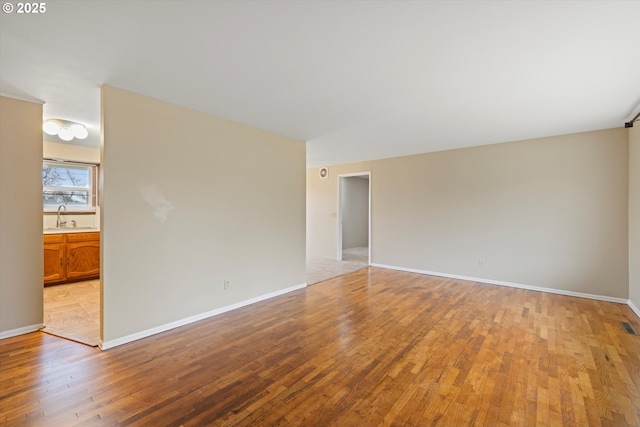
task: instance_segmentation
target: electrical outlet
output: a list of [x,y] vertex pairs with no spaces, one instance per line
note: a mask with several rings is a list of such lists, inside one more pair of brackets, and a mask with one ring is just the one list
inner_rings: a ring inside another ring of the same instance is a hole
[[481,258],[482,259],[478,259],[478,263],[479,267],[484,267],[485,263],[485,260]]
[[225,280],[224,283],[224,289],[227,290],[230,288],[230,282],[229,280]]

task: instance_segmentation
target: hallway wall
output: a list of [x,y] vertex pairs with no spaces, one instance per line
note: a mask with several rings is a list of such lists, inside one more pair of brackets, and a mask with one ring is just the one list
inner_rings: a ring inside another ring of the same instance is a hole
[[368,215],[369,217],[369,179],[360,177],[344,177],[342,183],[342,201],[341,199],[343,225],[342,246],[343,250],[351,248],[368,246],[369,232]]

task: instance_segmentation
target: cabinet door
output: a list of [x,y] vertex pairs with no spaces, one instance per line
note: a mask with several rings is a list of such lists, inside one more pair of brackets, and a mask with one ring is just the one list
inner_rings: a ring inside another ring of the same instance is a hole
[[65,279],[65,266],[63,262],[64,258],[64,243],[44,243],[44,284],[54,283]]
[[90,278],[95,278],[99,277],[100,271],[100,241],[85,241],[83,242],[71,242],[67,243],[67,279]]

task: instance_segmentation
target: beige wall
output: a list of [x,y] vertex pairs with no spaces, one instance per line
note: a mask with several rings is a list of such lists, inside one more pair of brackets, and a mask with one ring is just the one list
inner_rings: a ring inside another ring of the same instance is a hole
[[[105,86],[102,90],[103,139],[102,150],[103,195],[102,218],[103,341],[119,340],[217,309],[305,284],[305,143],[118,89]],[[224,290],[224,280],[230,281],[230,289]]]
[[342,239],[342,247],[345,249],[368,246],[368,228],[369,200],[369,180],[357,177],[343,177],[342,199],[341,201],[343,226]]
[[338,174],[372,171],[372,263],[541,287],[628,299],[628,138],[626,129],[607,130],[351,164],[331,166],[329,179],[319,180],[317,168],[309,169],[307,177],[308,205],[308,250],[311,255],[335,258],[336,236],[336,178]]
[[38,329],[43,324],[43,241],[41,225],[42,217],[42,181],[41,174],[42,162],[42,105],[0,96],[0,311],[0,338],[6,337]]
[[640,122],[637,122],[635,127],[629,130],[629,297],[636,309],[640,310]]

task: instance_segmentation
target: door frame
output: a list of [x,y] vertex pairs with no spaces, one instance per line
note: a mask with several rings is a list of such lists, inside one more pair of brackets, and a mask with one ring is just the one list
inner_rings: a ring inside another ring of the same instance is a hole
[[337,174],[338,188],[337,213],[338,218],[337,225],[337,255],[336,259],[341,262],[342,258],[342,240],[343,228],[342,224],[343,220],[342,206],[343,180],[345,178],[363,176],[368,176],[368,260],[367,264],[371,266],[372,240],[371,212],[372,176],[371,171],[363,171],[365,172],[360,172],[344,174]]

